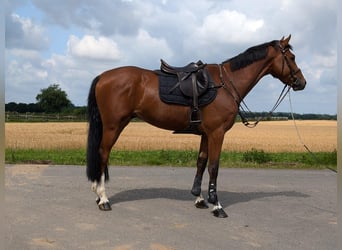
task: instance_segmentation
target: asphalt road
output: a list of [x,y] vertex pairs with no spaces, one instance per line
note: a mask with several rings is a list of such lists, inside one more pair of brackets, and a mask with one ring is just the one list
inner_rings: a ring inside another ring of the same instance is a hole
[[[95,202],[95,195],[91,192],[90,185],[85,176],[85,167],[71,166],[6,165],[5,170],[5,205],[7,209],[4,223],[6,230],[5,237],[5,249],[113,249],[120,250],[145,249],[150,250],[227,249],[316,249],[323,250],[336,249],[337,228],[336,207],[336,174],[330,171],[227,169],[220,169],[218,184],[219,199],[229,217],[222,219],[212,216],[209,209],[196,209],[190,190],[195,172],[195,168],[149,167],[110,167],[111,179],[106,188],[113,210],[108,212],[99,211]],[[202,189],[206,193],[208,175],[206,174]]]

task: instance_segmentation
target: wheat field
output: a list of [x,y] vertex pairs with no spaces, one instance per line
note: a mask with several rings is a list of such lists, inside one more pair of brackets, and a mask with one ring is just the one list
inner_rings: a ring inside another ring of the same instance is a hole
[[[21,149],[77,149],[86,147],[88,123],[51,123],[5,123],[6,148]],[[231,130],[226,133],[224,143],[222,149],[226,151],[236,151],[241,152],[253,149],[263,150],[267,152],[302,152],[306,151],[302,143],[299,138],[293,121],[283,121],[260,122],[256,128],[246,128],[242,123],[236,123]],[[182,134],[174,135],[171,131],[163,130],[142,122],[135,122],[128,125],[122,133],[114,148],[120,150],[198,150],[200,141],[200,137],[195,135],[186,135]],[[330,152],[337,149],[337,121],[296,121],[297,127],[302,140],[312,152]]]

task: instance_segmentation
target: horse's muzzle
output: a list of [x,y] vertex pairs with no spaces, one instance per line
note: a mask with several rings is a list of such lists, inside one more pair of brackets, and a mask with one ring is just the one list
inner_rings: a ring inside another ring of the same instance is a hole
[[296,79],[292,84],[291,86],[294,91],[304,90],[302,89],[304,89],[306,85],[306,81],[305,79],[303,80],[298,79],[300,78],[296,78]]

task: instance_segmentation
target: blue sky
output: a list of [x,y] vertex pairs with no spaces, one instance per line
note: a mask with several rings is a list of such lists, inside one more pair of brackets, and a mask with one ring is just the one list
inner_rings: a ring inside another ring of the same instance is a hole
[[[291,94],[295,113],[320,113],[337,114],[337,87],[336,72],[337,56],[336,27],[336,0],[281,0],[277,1],[265,0],[231,0],[224,1],[198,0],[195,5],[189,0],[138,1],[134,0],[111,1],[103,0],[46,1],[42,0],[6,0],[5,4],[6,26],[6,70],[6,104],[11,101],[29,103],[36,102],[35,98],[41,89],[57,82],[67,92],[70,100],[76,105],[85,105],[90,83],[95,76],[108,69],[126,65],[134,65],[151,69],[159,68],[159,59],[163,58],[173,65],[184,65],[191,61],[201,60],[208,63],[219,63],[226,59],[234,56],[252,46],[280,38],[292,34],[291,44],[293,45],[297,63],[308,81],[307,87],[304,91]],[[246,102],[253,111],[268,111],[274,104],[282,88],[281,82],[269,76],[262,79],[246,98]],[[280,105],[277,111],[289,112],[289,103],[286,98],[284,103]]]

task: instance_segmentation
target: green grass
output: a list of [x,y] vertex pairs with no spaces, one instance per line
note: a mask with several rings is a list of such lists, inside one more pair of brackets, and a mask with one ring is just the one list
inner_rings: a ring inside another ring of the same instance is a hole
[[[251,151],[243,152],[221,152],[220,167],[241,168],[255,168],[304,169],[319,169],[330,168],[336,170],[337,160],[337,152],[319,152],[311,154],[309,153],[268,153],[252,149]],[[131,166],[178,166],[191,167],[196,166],[197,152],[192,151],[153,150],[155,151],[112,151],[110,158],[110,165]],[[42,150],[6,149],[6,153],[5,162],[9,164],[20,163],[48,164],[77,165],[86,165],[86,153],[84,149],[80,149],[74,150],[70,149],[66,150]]]

